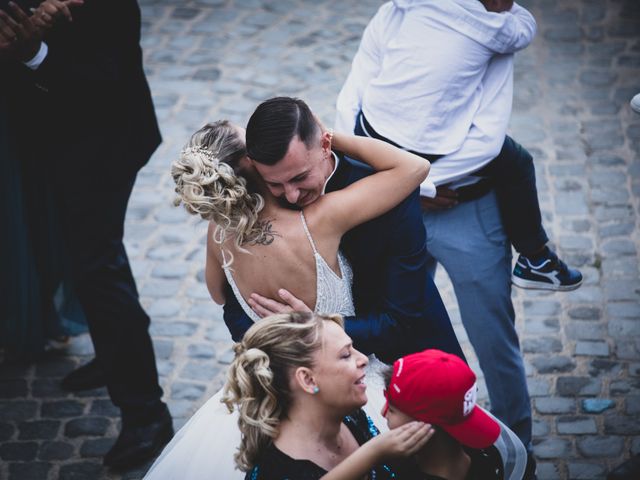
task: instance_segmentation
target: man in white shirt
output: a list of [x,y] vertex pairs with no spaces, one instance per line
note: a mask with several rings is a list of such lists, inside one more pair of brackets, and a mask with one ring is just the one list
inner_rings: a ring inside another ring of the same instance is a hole
[[[424,206],[431,207],[423,216],[433,272],[438,261],[444,266],[453,282],[463,322],[483,369],[494,414],[508,425],[530,449],[531,439],[531,410],[523,363],[514,324],[515,316],[510,296],[511,266],[511,248],[504,230],[491,182],[472,175],[496,158],[506,158],[523,171],[528,181],[535,181],[531,155],[505,135],[511,111],[513,87],[513,52],[526,47],[535,35],[536,24],[529,12],[508,0],[394,0],[383,5],[366,28],[350,74],[338,98],[336,129],[381,138],[433,160],[430,176],[421,189]],[[543,230],[535,234],[537,242],[547,241]],[[488,8],[507,12],[501,13],[489,12]]]

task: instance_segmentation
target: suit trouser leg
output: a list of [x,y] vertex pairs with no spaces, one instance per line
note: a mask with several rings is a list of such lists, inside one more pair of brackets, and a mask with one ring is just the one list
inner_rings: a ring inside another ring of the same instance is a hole
[[128,200],[136,177],[116,182],[69,182],[58,189],[65,241],[72,263],[73,278],[77,294],[86,316],[97,359],[107,373],[107,386],[112,401],[124,411],[144,412],[146,408],[157,403],[163,394],[159,384],[153,348],[148,329],[150,320],[140,304],[136,287],[123,243],[124,222]]
[[479,199],[461,204],[449,210],[425,213],[423,217],[427,232],[427,246],[430,253],[445,269],[451,278],[459,306],[463,324],[476,354],[485,377],[493,413],[512,429],[526,446],[530,445],[532,424],[531,411],[523,360],[515,327],[515,315],[511,299],[511,249],[503,229],[494,192]]

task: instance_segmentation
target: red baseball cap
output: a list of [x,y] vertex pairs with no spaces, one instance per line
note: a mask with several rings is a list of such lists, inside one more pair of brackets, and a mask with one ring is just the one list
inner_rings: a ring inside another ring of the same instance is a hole
[[392,377],[385,393],[387,401],[404,413],[418,420],[440,427],[463,445],[477,449],[490,447],[500,435],[500,425],[480,407],[476,405],[477,386],[475,374],[461,358],[439,350],[431,349],[403,357],[394,363]]

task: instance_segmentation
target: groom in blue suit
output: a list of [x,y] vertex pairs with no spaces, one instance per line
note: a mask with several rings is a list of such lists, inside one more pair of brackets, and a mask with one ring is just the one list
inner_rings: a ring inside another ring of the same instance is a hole
[[[345,326],[357,349],[368,354],[374,353],[382,360],[389,363],[402,356],[429,348],[435,348],[464,357],[439,293],[426,268],[427,253],[426,240],[417,190],[398,206],[381,216],[349,231],[342,239],[341,248],[348,258],[354,271],[353,291],[356,315],[345,318]],[[341,189],[373,172],[370,168],[337,152],[323,158],[321,144],[317,140],[318,124],[309,108],[302,100],[286,97],[277,97],[261,103],[248,121],[246,136],[248,154],[273,195],[292,208],[301,208],[315,201],[322,193]],[[253,294],[248,303],[262,316],[287,310],[308,310],[307,306],[285,291],[283,297],[277,301]],[[224,319],[235,341],[239,341],[252,323],[229,290],[224,308]]]

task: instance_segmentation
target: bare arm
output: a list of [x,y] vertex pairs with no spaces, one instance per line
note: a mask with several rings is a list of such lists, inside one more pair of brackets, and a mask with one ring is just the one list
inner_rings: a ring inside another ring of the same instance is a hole
[[213,239],[213,234],[215,227],[211,222],[208,227],[207,236],[205,275],[205,279],[207,287],[212,298],[217,304],[224,305],[226,300],[224,290],[226,279],[223,269],[216,254],[220,248],[218,244]]
[[325,480],[354,480],[363,478],[373,467],[389,458],[395,458],[408,457],[418,452],[430,439],[434,432],[430,424],[414,421],[379,435],[365,443],[328,473],[320,479]]
[[342,235],[347,231],[358,225],[381,215],[397,205],[416,189],[426,177],[430,168],[430,163],[424,159],[380,140],[336,133],[333,138],[333,147],[351,157],[356,158],[370,165],[377,172],[360,180],[343,189],[325,195],[306,209],[319,220],[316,225],[330,235]]

